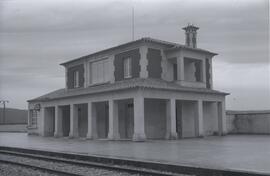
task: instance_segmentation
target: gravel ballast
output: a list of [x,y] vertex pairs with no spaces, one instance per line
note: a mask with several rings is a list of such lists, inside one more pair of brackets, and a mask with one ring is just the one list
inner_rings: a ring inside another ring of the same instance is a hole
[[[97,168],[93,168],[80,166],[69,164],[63,163],[65,162],[60,162],[44,161],[44,160],[28,158],[19,156],[15,156],[7,154],[0,154],[0,159],[2,160],[13,161],[26,164],[53,169],[67,172],[85,175],[94,176],[141,176],[138,174],[133,174],[122,172],[120,172],[109,170]],[[28,171],[35,171],[35,170],[22,167],[17,167],[18,166],[12,167],[7,167],[11,165],[9,164],[4,164],[8,166],[6,167],[1,168],[1,169],[0,173],[4,173],[0,176],[5,175],[9,176],[7,175],[13,176],[13,174],[7,174],[10,172],[16,172],[16,169],[16,168],[20,168],[17,171],[18,171],[20,176],[20,171],[22,174],[24,170],[26,173],[32,173]],[[49,174],[40,172],[38,172],[43,174],[40,174],[36,173],[31,175],[46,175],[50,176],[53,174]]]
[[[52,170],[62,171],[81,175],[94,176],[139,176],[142,174],[134,174],[122,171],[113,170],[102,168],[91,167],[85,166],[81,166],[79,165],[66,163],[62,161],[50,161],[42,159],[37,159],[25,156],[19,156],[11,154],[0,154],[0,160],[1,160],[20,163],[28,165],[51,169]],[[36,170],[21,166],[10,164],[6,164],[3,166],[0,164],[2,167],[0,167],[0,175],[11,176],[23,175],[28,175],[33,176],[31,175],[48,176],[53,176],[56,175],[51,173],[47,173],[43,171]],[[133,168],[130,166],[126,166],[122,165],[124,166],[119,166],[117,167]],[[174,175],[183,176],[187,176],[189,175],[181,174],[176,174]],[[146,170],[143,168],[136,168],[140,170]]]
[[0,163],[0,175],[3,176],[57,176],[57,175],[49,173],[44,172],[37,170],[32,169],[19,166],[11,165],[13,164],[8,164]]

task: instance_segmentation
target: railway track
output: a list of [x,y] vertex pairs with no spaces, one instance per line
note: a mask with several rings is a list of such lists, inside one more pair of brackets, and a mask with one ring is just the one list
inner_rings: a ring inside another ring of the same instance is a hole
[[52,169],[44,167],[37,166],[33,165],[26,164],[18,162],[4,160],[0,159],[0,163],[7,164],[22,166],[23,167],[32,169],[37,170],[58,175],[67,176],[81,176],[83,175],[67,172],[59,170]]
[[[176,165],[167,163],[163,163],[151,161],[142,161],[101,156],[72,153],[47,151],[35,149],[19,148],[14,147],[0,146],[0,167],[1,163],[10,164],[10,166],[17,164],[19,168],[20,167],[28,168],[32,170],[40,171],[49,173],[53,175],[80,176],[91,175],[98,176],[96,175],[117,176],[123,176],[134,175],[139,176],[143,175],[164,176],[269,176],[269,174],[248,171],[244,171],[223,169],[205,168],[196,166],[186,165]],[[91,172],[79,172],[82,171],[75,168],[87,168]],[[23,161],[26,160],[36,160],[34,165]],[[52,166],[57,165],[59,166],[59,163],[65,163],[60,166],[61,169],[57,169]],[[69,165],[71,168],[71,170],[65,169],[64,165]],[[15,158],[21,158],[21,162],[18,163]],[[5,159],[9,158],[9,160]],[[79,171],[78,173],[75,171]]]
[[[28,159],[32,159],[44,161],[48,162],[59,163],[69,164],[74,166],[90,168],[97,168],[103,170],[115,171],[121,173],[133,174],[142,175],[163,176],[183,176],[183,174],[175,173],[165,172],[158,170],[145,169],[143,168],[135,167],[124,165],[117,165],[105,163],[92,162],[72,159],[63,158],[50,156],[40,155],[36,154],[26,153],[15,151],[11,151],[0,149],[0,154],[2,155],[6,155],[14,157],[12,158],[18,157]],[[44,166],[40,166],[36,164],[31,164],[24,162],[19,162],[15,160],[17,159],[11,159],[5,160],[3,156],[0,160],[0,162],[9,164],[18,165],[20,166],[38,170],[58,175],[75,176],[82,176],[87,175],[89,174],[76,173],[57,169]]]

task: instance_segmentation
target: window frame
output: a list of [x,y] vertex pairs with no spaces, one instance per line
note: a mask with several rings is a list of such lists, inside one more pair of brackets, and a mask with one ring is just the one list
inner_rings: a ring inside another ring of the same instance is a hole
[[79,88],[80,87],[79,82],[79,71],[77,70],[76,69],[73,73],[73,87],[75,88]]
[[173,81],[177,81],[178,79],[178,67],[177,63],[172,63],[173,67]]
[[30,112],[29,117],[28,127],[33,128],[37,128],[38,118],[38,110],[32,109],[31,108],[29,114]]
[[[100,59],[92,61],[89,62],[89,67],[88,65],[89,71],[89,85],[92,86],[90,85],[102,84],[106,83],[110,81],[110,75],[109,73],[105,73],[107,72],[109,68],[106,67],[109,67],[110,61],[109,63],[109,58],[103,58],[101,59]],[[96,67],[100,67],[102,68],[97,68],[93,69],[93,64],[96,64]],[[96,76],[96,78],[92,77],[95,76]],[[93,72],[97,71],[96,72],[96,73]],[[101,75],[103,76],[98,76]]]
[[127,57],[123,59],[123,75],[124,79],[132,78],[132,59],[131,57]]

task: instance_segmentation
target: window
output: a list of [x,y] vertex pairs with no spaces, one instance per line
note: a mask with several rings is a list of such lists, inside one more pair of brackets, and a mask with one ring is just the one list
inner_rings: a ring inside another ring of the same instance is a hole
[[32,109],[31,111],[30,109],[29,125],[28,123],[29,126],[34,128],[37,127],[37,110]]
[[74,88],[78,88],[79,86],[79,71],[74,71],[73,74],[73,84]]
[[198,59],[186,58],[184,58],[184,71],[185,81],[196,82],[202,82],[202,75],[203,77],[202,68],[202,61]]
[[178,68],[177,70],[177,64],[174,63],[173,66],[173,80],[175,80],[176,82],[177,78],[177,74],[178,70],[177,72]]
[[132,73],[131,75],[132,71],[131,58],[129,57],[127,58],[125,58],[123,62],[124,68],[124,78],[131,78],[132,77]]
[[109,68],[109,61],[108,59],[104,59],[99,61],[93,62],[90,65],[91,74],[90,77],[90,82],[91,84],[95,84],[107,82],[109,81],[109,75],[110,77]]

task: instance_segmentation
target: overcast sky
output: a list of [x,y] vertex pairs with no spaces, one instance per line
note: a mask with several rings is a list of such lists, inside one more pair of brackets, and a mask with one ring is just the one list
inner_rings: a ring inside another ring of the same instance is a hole
[[171,0],[99,0],[93,1],[86,0],[0,0],[0,99],[6,99],[10,101],[7,107],[22,108],[27,108],[27,100],[64,87],[64,68],[58,64],[68,60],[132,40],[131,25],[132,5],[135,9],[135,40],[145,36],[184,44],[184,33],[181,28],[189,23],[193,23],[199,27],[198,36],[198,47],[219,53],[214,59],[213,63],[214,79],[214,89],[232,93],[227,98],[227,109],[241,110],[264,109],[270,109],[270,78],[269,47],[269,7],[268,0]]

